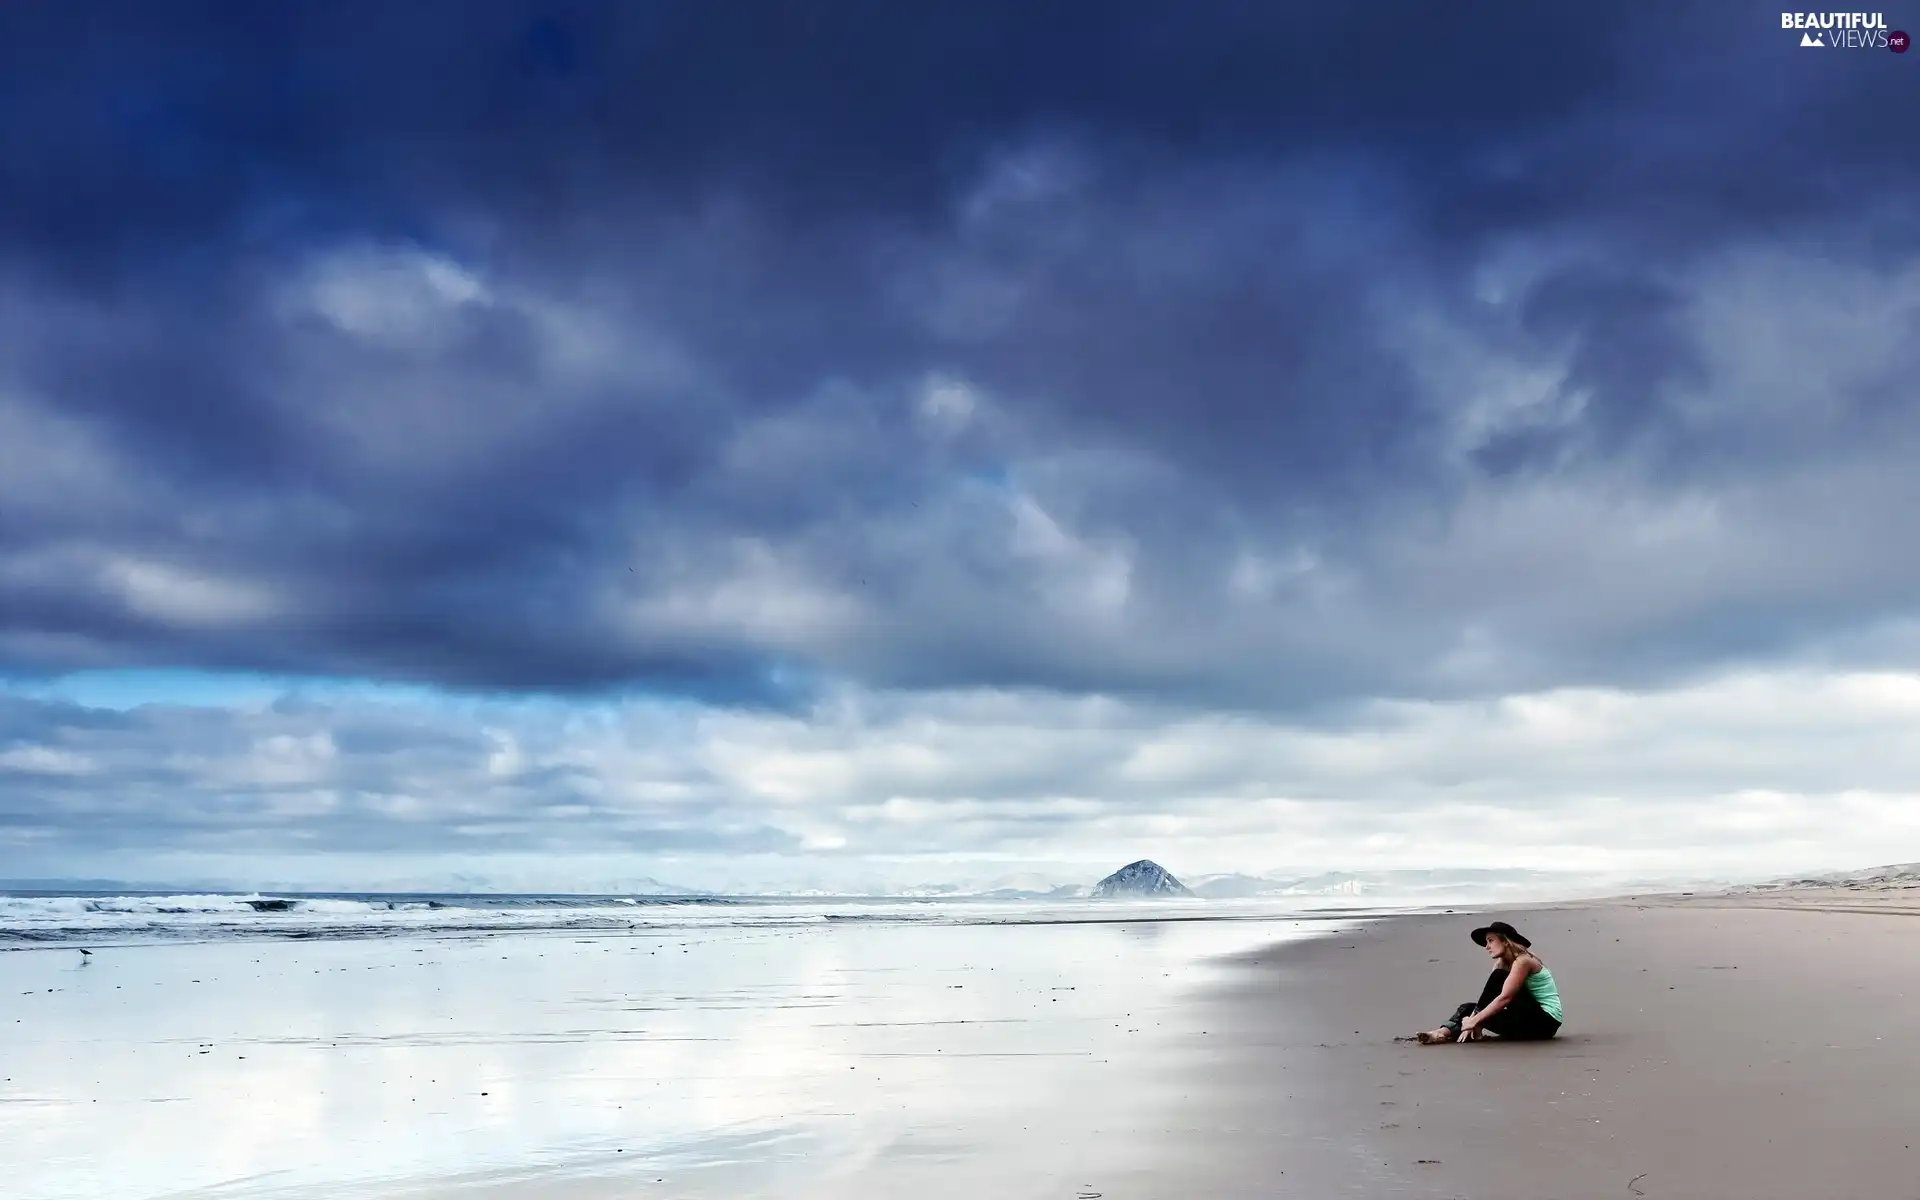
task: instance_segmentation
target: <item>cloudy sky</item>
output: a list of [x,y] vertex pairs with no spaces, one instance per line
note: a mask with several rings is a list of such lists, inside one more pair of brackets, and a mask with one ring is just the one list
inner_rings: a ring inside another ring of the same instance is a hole
[[1739,4],[957,4],[97,3],[0,9],[0,798],[0,875],[358,886],[600,887],[645,875],[700,886],[861,886],[1030,872],[1077,882],[1145,854],[1180,872],[1466,866],[1731,874],[1920,859],[1920,137],[1920,55],[1802,47],[1774,13]]

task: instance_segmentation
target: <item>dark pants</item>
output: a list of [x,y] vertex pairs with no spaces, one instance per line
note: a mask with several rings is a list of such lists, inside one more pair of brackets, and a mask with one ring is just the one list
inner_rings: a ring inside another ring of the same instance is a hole
[[[1559,1031],[1560,1023],[1545,1011],[1524,985],[1502,1010],[1480,1024],[1479,1029],[1509,1040],[1542,1040],[1552,1038]],[[1465,1018],[1488,1005],[1500,994],[1510,973],[1507,967],[1499,967],[1491,973],[1479,1001],[1459,1005],[1446,1025],[1457,1034]]]

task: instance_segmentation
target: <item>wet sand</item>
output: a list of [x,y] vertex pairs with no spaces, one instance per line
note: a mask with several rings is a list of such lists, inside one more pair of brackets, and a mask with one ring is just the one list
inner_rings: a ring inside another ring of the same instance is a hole
[[994,1196],[1038,1200],[1100,1190],[1174,1095],[1156,1087],[1161,1065],[1206,1039],[1190,997],[1217,984],[1222,957],[1351,922],[1188,905],[1167,911],[1105,907],[1080,914],[1100,920],[935,925],[825,920],[784,928],[679,925],[602,933],[506,933],[97,945],[90,960],[71,947],[0,952],[0,1193],[13,1200],[380,1200],[443,1197],[585,1200]]
[[1348,935],[1243,955],[1239,979],[1213,993],[1210,1019],[1233,1049],[1186,1066],[1189,1092],[1206,1098],[1158,1136],[1153,1165],[1105,1194],[1118,1197],[1470,1197],[1474,1200],[1686,1197],[1690,1200],[1920,1195],[1920,1043],[1912,1032],[1920,991],[1920,895],[1840,895],[1822,892],[1639,900],[1501,913],[1531,938],[1559,981],[1569,1019],[1553,1043],[1416,1046],[1391,1039],[1440,1022],[1456,1003],[1475,998],[1491,964],[1466,935],[1483,913],[1392,919]]
[[1705,1198],[1920,1195],[1920,1050],[1907,1019],[1920,995],[1920,895],[1815,889],[1725,897],[1657,898],[1502,912],[1533,939],[1561,985],[1569,1021],[1554,1043],[1426,1047],[1394,1042],[1476,996],[1491,963],[1465,936],[1486,912],[1311,923],[1334,936],[1274,945],[1306,924],[1158,923],[1027,929],[828,929],[805,935],[728,934],[710,941],[544,938],[124,948],[81,967],[72,951],[10,955],[0,1034],[11,1068],[0,1090],[0,1161],[32,1200],[109,1196],[563,1200],[729,1196],[1171,1200],[1194,1197]]

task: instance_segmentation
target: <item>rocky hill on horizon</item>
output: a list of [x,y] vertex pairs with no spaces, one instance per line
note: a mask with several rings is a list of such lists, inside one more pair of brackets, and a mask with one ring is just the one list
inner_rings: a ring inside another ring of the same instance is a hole
[[1193,897],[1194,893],[1157,863],[1144,859],[1130,863],[1102,879],[1091,892],[1091,898]]
[[1859,870],[1782,877],[1755,884],[1735,887],[1740,891],[1772,891],[1794,889],[1831,889],[1877,891],[1920,888],[1920,863],[1905,863],[1878,866]]

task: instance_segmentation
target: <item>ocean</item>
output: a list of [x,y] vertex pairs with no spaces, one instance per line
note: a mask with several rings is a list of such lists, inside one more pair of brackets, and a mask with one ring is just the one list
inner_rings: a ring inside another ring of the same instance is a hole
[[1162,1127],[1184,1053],[1206,1042],[1190,998],[1257,945],[1349,928],[1375,912],[1330,900],[1109,902],[528,896],[11,895],[0,897],[0,1172],[16,1200],[477,1195],[508,1197],[1069,1195],[1093,1189]]
[[1141,920],[1269,920],[1277,914],[1378,911],[1379,904],[1358,908],[1350,897],[1304,897],[1281,900],[1191,901],[982,900],[973,898],[630,896],[551,894],[304,893],[114,893],[0,892],[0,950],[52,945],[85,945],[236,939],[351,939],[416,935],[442,938],[503,933],[631,932],[685,929],[769,928],[838,923],[969,925],[1131,922]]

